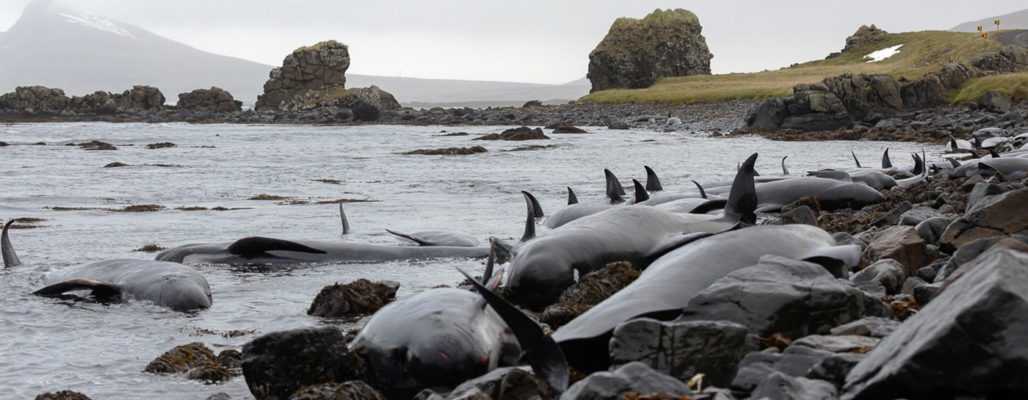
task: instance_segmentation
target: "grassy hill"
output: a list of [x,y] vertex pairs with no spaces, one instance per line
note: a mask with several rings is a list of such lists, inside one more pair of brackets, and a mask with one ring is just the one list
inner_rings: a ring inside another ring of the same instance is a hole
[[[680,104],[745,99],[758,99],[788,95],[795,84],[819,82],[827,77],[848,73],[883,74],[915,79],[940,68],[944,64],[952,62],[965,62],[984,52],[1001,47],[999,43],[981,38],[974,33],[934,31],[888,34],[882,41],[848,50],[835,58],[804,63],[774,71],[748,73],[664,78],[651,87],[644,89],[618,89],[596,92],[580,99],[586,102],[609,103],[661,103]],[[869,53],[897,45],[903,45],[899,53],[881,62],[868,63],[864,60]]]

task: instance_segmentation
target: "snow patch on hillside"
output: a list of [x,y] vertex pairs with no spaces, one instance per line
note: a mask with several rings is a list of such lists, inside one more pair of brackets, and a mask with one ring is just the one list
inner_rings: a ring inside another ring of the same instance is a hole
[[873,52],[865,56],[866,63],[870,63],[883,61],[898,54],[903,46],[902,44],[890,47]]
[[136,38],[130,32],[116,23],[101,17],[90,15],[76,15],[63,13],[59,14],[69,22],[90,28],[130,38]]

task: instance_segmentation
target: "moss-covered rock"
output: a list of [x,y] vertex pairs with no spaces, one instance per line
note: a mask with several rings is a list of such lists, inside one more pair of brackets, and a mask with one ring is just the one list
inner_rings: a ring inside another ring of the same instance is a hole
[[324,287],[315,298],[308,311],[308,315],[330,318],[352,318],[371,314],[377,311],[393,300],[399,287],[399,283],[391,282],[372,282],[365,279],[361,279],[347,284],[336,284]]
[[658,9],[642,19],[620,18],[614,22],[608,34],[591,53],[588,76],[592,84],[592,92],[613,88],[645,88],[654,84],[659,78],[703,74],[710,74],[710,61],[713,57],[707,46],[698,17],[691,12],[683,9],[665,10]]

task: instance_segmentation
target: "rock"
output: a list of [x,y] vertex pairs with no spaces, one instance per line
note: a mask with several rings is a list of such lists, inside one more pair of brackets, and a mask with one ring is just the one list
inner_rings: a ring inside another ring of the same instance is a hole
[[238,373],[220,365],[207,365],[192,369],[187,374],[187,379],[201,381],[210,384],[223,383],[238,375]]
[[645,88],[651,86],[660,78],[703,74],[710,75],[710,61],[713,57],[702,34],[702,28],[696,15],[684,9],[666,10],[659,9],[642,19],[620,18],[615,21],[606,36],[590,54],[588,77],[592,85],[592,92],[614,88]]
[[943,217],[943,215],[935,209],[930,207],[916,207],[901,214],[899,224],[906,225],[915,226],[929,219]]
[[[794,88],[792,97],[785,99],[784,104],[786,113],[779,128],[803,131],[812,131],[831,130],[843,128],[849,128],[853,126],[853,119],[840,98],[835,94],[829,91],[829,88],[822,84],[798,85]],[[754,117],[759,121],[760,117]]]
[[635,319],[627,322],[616,328],[610,343],[610,357],[613,365],[641,362],[658,371],[686,382],[700,372],[706,375],[705,382],[718,387],[730,384],[735,375],[737,365],[747,353],[758,350],[754,339],[745,327],[736,323],[717,321],[664,322],[651,319]]
[[795,377],[804,377],[812,368],[826,359],[835,356],[835,353],[803,346],[789,346],[782,353],[754,352],[748,354],[740,363],[738,367],[738,372],[731,385],[732,390],[747,393],[752,391],[771,374],[780,373]]
[[977,100],[977,104],[982,108],[991,112],[998,113],[1005,113],[1011,110],[1012,106],[1012,101],[1009,95],[995,91],[988,91]]
[[337,383],[330,383],[308,386],[297,391],[287,398],[290,400],[385,400],[384,396],[366,383],[359,381],[350,381],[341,384]]
[[114,162],[107,164],[102,168],[115,168],[126,167],[130,165],[120,162]]
[[99,91],[79,97],[72,97],[69,102],[68,109],[80,114],[110,115],[118,112],[118,104],[115,95],[108,92],[100,91]]
[[559,398],[563,400],[620,400],[624,394],[631,392],[646,395],[661,394],[679,397],[688,396],[692,394],[685,383],[656,371],[641,363],[635,362],[623,366],[612,372],[597,372],[574,384]]
[[585,134],[590,133],[583,129],[570,125],[559,125],[553,129],[553,134]]
[[542,101],[536,100],[531,100],[529,101],[528,101],[522,105],[522,108],[527,108],[542,107],[543,105]]
[[539,319],[555,329],[565,324],[576,317],[582,314],[634,281],[640,274],[639,270],[627,262],[609,263],[602,269],[583,275],[579,281],[564,291],[556,303],[547,307]]
[[471,147],[459,147],[436,149],[422,149],[410,151],[402,154],[409,155],[469,155],[489,152],[488,150],[481,146],[473,146]]
[[856,335],[810,335],[797,340],[792,343],[792,346],[801,346],[836,353],[867,353],[879,343],[880,339],[871,337]]
[[1028,340],[1028,254],[1004,248],[997,248],[982,255],[973,261],[966,274],[953,282],[934,300],[910,318],[895,332],[886,338],[851,371],[846,380],[844,399],[876,399],[885,397],[932,398],[949,398],[955,394],[996,398],[1013,398],[1028,391],[1028,381],[1016,378],[1028,361],[1024,345]]
[[796,207],[791,207],[787,210],[783,210],[781,217],[782,224],[804,224],[813,226],[817,226],[817,214],[811,207],[804,205]]
[[873,24],[869,26],[865,25],[861,25],[855,33],[846,39],[846,43],[843,52],[867,47],[878,43],[887,38],[888,32],[884,31]]
[[920,237],[927,243],[932,244],[937,244],[942,237],[946,229],[953,220],[952,218],[940,217],[928,219],[916,225],[915,229]]
[[965,212],[970,212],[978,202],[989,197],[1007,192],[1009,189],[1001,185],[989,182],[979,182],[974,184],[968,196]]
[[[353,88],[347,90],[347,95],[353,99],[364,103],[371,106],[376,109],[382,111],[389,111],[401,109],[401,105],[393,95],[373,85],[367,88]],[[359,114],[358,109],[353,103],[346,104],[354,109],[355,114]],[[360,120],[373,121],[379,118],[368,119],[362,118],[357,118]]]
[[27,87],[16,87],[15,91],[0,96],[0,109],[7,109],[29,114],[58,114],[66,108],[70,100],[61,89],[54,89],[41,86],[29,86]]
[[867,119],[871,114],[878,113],[889,115],[904,109],[904,104],[900,84],[894,77],[887,75],[843,74],[843,75],[826,78],[823,83],[827,90],[835,95],[844,105],[846,110],[854,120],[859,121]]
[[514,141],[537,140],[546,140],[551,138],[546,136],[541,128],[536,128],[534,129],[523,126],[521,127],[506,130],[499,134],[491,134],[482,136],[474,139],[475,140],[497,140]]
[[831,334],[836,335],[855,335],[882,338],[887,337],[899,327],[900,323],[894,320],[880,317],[866,317],[859,320],[848,323],[831,329]]
[[867,356],[861,353],[838,353],[827,357],[816,363],[807,373],[807,377],[830,382],[837,387],[843,386],[847,375],[856,365]]
[[631,126],[627,123],[623,121],[613,121],[608,124],[607,127],[610,130],[627,130],[631,128]]
[[216,365],[217,363],[215,355],[207,346],[202,343],[197,342],[176,347],[163,354],[156,359],[152,361],[145,367],[144,372],[158,374],[175,374],[186,373],[194,369]]
[[350,318],[373,314],[390,302],[395,299],[395,295],[399,287],[399,283],[393,282],[372,282],[365,279],[361,279],[344,285],[337,283],[333,285],[324,287],[315,298],[308,310],[308,315],[329,318]]
[[856,286],[869,292],[874,293],[874,292],[866,289],[878,285],[885,291],[881,294],[895,294],[899,292],[907,276],[904,266],[891,259],[882,259],[853,275],[850,279]]
[[91,400],[89,397],[81,393],[70,391],[64,390],[66,391],[50,392],[44,393],[39,395],[35,397],[35,400]]
[[543,399],[552,398],[553,394],[548,385],[536,377],[532,372],[519,368],[499,368],[477,378],[465,382],[457,386],[446,398],[453,399],[473,399],[478,398],[498,400]]
[[904,266],[904,272],[906,276],[913,275],[919,269],[925,266],[932,261],[927,252],[926,243],[912,226],[893,226],[880,231],[875,234],[865,250],[865,257],[872,260],[889,259],[895,260]]
[[959,248],[945,264],[937,275],[934,281],[936,283],[952,284],[960,275],[969,271],[968,265],[976,265],[971,263],[983,254],[995,248],[1004,248],[1016,251],[1028,252],[1028,236],[1020,235],[1016,235],[1009,238],[1005,237],[992,237],[977,240]]
[[146,145],[146,149],[154,150],[155,149],[173,148],[178,146],[176,144],[168,142],[163,142],[159,143],[155,143]]
[[346,340],[340,331],[333,327],[323,327],[277,332],[264,335],[244,345],[242,353],[242,370],[250,391],[258,400],[271,399],[285,399],[302,387],[326,383],[337,383],[363,379],[365,374],[365,365],[362,358],[348,350]]
[[345,92],[345,73],[351,63],[347,46],[335,41],[326,41],[309,46],[296,49],[283,60],[282,66],[272,70],[267,81],[264,85],[264,94],[259,96],[255,107],[257,111],[284,109],[282,102],[306,95],[309,91],[320,92]]
[[118,112],[126,113],[127,112],[140,112],[157,111],[163,108],[166,99],[159,89],[151,86],[136,85],[131,89],[125,91],[119,95],[113,95],[114,100],[117,104]]
[[751,398],[756,399],[787,400],[833,400],[837,398],[837,394],[835,386],[828,382],[790,376],[776,372],[764,379],[753,391]]
[[756,265],[736,271],[720,279],[692,299],[683,311],[682,320],[725,320],[742,324],[758,335],[767,336],[778,334],[793,338],[819,333],[827,333],[830,328],[861,318],[866,315],[883,315],[885,311],[879,300],[870,297],[847,282],[835,279],[824,267],[812,263],[771,256],[766,256]]
[[1007,236],[1028,230],[1028,213],[1024,212],[1024,205],[1028,203],[1028,188],[1012,191],[986,198],[979,201],[962,217],[957,219],[947,227],[940,242],[944,249],[953,249],[958,248],[975,240],[995,236]]
[[197,89],[187,93],[182,93],[178,95],[178,101],[177,106],[179,109],[197,112],[222,113],[228,113],[241,111],[243,102],[235,100],[231,93],[215,86],[209,89]]

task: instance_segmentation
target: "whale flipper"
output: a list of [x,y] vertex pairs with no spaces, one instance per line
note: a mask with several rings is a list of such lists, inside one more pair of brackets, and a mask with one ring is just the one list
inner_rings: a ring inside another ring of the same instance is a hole
[[259,237],[249,237],[237,241],[231,244],[226,250],[230,253],[245,258],[270,257],[274,257],[267,254],[268,251],[288,251],[317,254],[326,254],[326,252],[321,250],[316,249],[294,242],[279,239]]
[[886,148],[883,154],[882,163],[882,168],[885,169],[893,168],[893,165],[890,158],[889,153],[889,148]]
[[535,218],[536,212],[534,208],[535,203],[534,198],[531,194],[526,191],[521,191],[526,202],[527,215],[523,235],[520,242],[526,242],[532,239],[536,236],[535,227]]
[[438,244],[427,241],[410,234],[407,234],[395,231],[389,229],[385,229],[386,232],[392,235],[415,242],[417,244],[420,246],[437,246]]
[[115,301],[120,300],[122,291],[121,288],[115,285],[90,279],[71,279],[47,286],[33,293],[35,295],[46,297],[59,297],[70,291],[90,290],[93,297],[100,301]]
[[857,168],[863,168],[859,160],[855,154],[855,152],[851,150],[851,154],[853,159],[855,163]]
[[2,257],[5,269],[6,268],[16,267],[22,264],[17,255],[9,237],[9,230],[13,223],[16,222],[16,219],[11,219],[4,225],[1,236],[0,234],[0,251],[2,251]]
[[567,187],[568,195],[567,205],[571,205],[578,204],[579,200],[578,202],[577,196],[571,187]]
[[640,203],[649,200],[650,197],[643,185],[637,180],[633,179],[635,203]]
[[645,187],[647,191],[653,192],[658,191],[663,191],[662,185],[657,175],[653,169],[648,166],[644,166],[647,174],[646,183]]
[[727,200],[723,199],[716,199],[707,201],[697,206],[688,212],[691,214],[705,214],[715,210],[720,210],[725,208],[728,202]]
[[604,171],[606,183],[606,193],[608,198],[612,204],[622,203],[624,201],[623,196],[626,194],[620,182],[614,174],[609,169],[605,169]]
[[469,279],[478,292],[509,327],[521,346],[525,351],[524,357],[532,368],[535,374],[548,383],[556,392],[561,393],[567,389],[569,382],[569,367],[565,357],[560,347],[550,336],[546,335],[539,325],[510,303],[494,293],[477,281],[473,279],[464,271],[458,268],[459,272]]
[[350,224],[344,210],[343,204],[339,202],[339,210],[341,222],[342,230],[342,234],[345,235],[349,234],[351,231]]
[[545,216],[542,208],[536,197],[530,193],[526,192],[523,192],[527,200],[531,201],[532,205],[533,213],[534,218],[542,218]]

